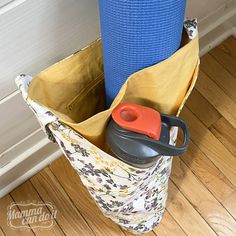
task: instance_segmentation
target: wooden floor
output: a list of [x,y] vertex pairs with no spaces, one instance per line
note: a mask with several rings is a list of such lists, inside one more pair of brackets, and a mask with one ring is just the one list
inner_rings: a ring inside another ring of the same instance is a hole
[[[152,236],[177,236],[188,235],[193,236],[214,235],[231,236],[236,235],[236,132],[236,45],[236,39],[231,37],[201,58],[201,69],[197,85],[181,115],[188,122],[191,132],[191,140],[189,150],[185,156],[174,158],[172,174],[169,184],[169,195],[167,209],[160,225],[147,235]],[[124,231],[102,215],[83,187],[79,178],[65,158],[60,158],[42,171],[0,200],[0,235],[44,235],[65,235],[72,236],[77,235],[81,236],[86,235],[111,236],[116,235],[133,235]],[[39,230],[35,229],[23,230],[14,230],[7,225],[6,214],[8,205],[15,201],[36,201],[51,202],[58,210],[55,226],[50,230]]]

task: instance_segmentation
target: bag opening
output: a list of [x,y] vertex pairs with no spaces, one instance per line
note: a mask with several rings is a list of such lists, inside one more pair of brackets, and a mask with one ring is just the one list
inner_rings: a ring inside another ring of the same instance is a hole
[[181,48],[169,58],[162,62],[139,71],[131,75],[123,86],[109,109],[105,110],[105,96],[102,51],[101,40],[97,40],[90,45],[76,53],[43,71],[33,78],[29,88],[29,97],[36,102],[46,107],[54,113],[59,119],[63,123],[68,125],[98,147],[104,149],[105,129],[113,108],[122,101],[134,102],[141,105],[146,105],[166,114],[178,114],[180,110],[191,91],[196,81],[199,61],[198,51],[198,38],[196,37],[190,41],[184,32]]

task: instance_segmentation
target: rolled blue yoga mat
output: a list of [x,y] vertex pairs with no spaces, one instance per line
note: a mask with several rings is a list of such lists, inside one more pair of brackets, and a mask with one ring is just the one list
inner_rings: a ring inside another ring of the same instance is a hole
[[180,47],[186,3],[186,0],[99,0],[99,4],[101,28],[102,37],[103,53],[105,80],[107,106],[110,106],[113,100],[128,77],[133,73],[144,68],[152,65],[164,60],[172,55]]

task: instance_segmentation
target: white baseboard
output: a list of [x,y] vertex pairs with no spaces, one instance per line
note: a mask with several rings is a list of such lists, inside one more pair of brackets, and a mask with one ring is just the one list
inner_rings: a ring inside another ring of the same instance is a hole
[[205,18],[199,22],[199,26],[200,48],[200,53],[201,57],[203,55],[221,43],[231,35],[235,35],[236,15],[236,1],[232,1],[223,6],[212,14],[206,18]]
[[233,26],[226,23],[219,26],[204,36],[205,37],[200,38],[200,56],[201,56],[205,54],[215,47],[222,43],[225,39],[227,39],[229,36],[234,35],[234,28]]
[[[42,134],[37,131],[10,149],[9,152],[4,153],[6,160],[11,160],[10,162],[0,168],[0,198],[8,193],[22,183],[41,170],[57,158],[62,155],[62,153],[57,146],[50,143]],[[236,2],[231,0],[230,4],[220,9],[210,16],[199,22],[200,48],[200,54],[202,55],[206,53],[214,47],[221,43],[224,40],[231,35],[236,36],[236,26],[235,22],[236,14]]]
[[233,25],[232,29],[233,33],[233,35],[236,39],[236,14],[233,18],[232,16],[231,23]]
[[[52,154],[48,156],[48,155],[43,158],[42,159],[38,164],[31,166],[33,167],[28,170],[24,170],[26,171],[20,176],[14,176],[15,173],[12,173],[11,179],[12,179],[5,187],[0,189],[0,198],[1,198],[23,183],[37,173],[46,167],[55,160],[59,157],[63,155],[62,154],[61,150],[58,149],[57,151],[53,152],[52,153]],[[11,175],[10,171],[9,174],[10,175]],[[31,158],[33,158],[32,156]]]
[[0,198],[2,197],[21,184],[35,174],[48,165],[58,157],[63,156],[61,151],[56,144],[51,143],[45,136],[45,135],[41,129],[37,129],[37,130],[0,155]]
[[219,26],[229,21],[230,21],[230,19],[236,15],[236,1],[232,1],[227,4],[225,4],[220,8],[215,11],[210,15],[203,19],[199,21],[199,32],[200,38],[204,37]]
[[56,144],[53,144],[48,141],[47,138],[43,138],[41,141],[34,145],[26,151],[13,159],[11,162],[0,169],[0,198],[7,194],[15,188],[34,175],[44,168],[56,159],[62,155],[62,151],[58,147]]
[[233,35],[236,39],[236,27],[233,27]]

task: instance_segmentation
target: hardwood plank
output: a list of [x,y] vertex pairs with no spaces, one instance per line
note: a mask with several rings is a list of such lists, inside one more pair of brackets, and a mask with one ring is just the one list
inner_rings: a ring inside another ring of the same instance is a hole
[[216,233],[217,235],[226,236],[224,235],[230,236],[234,236],[236,231],[236,222],[232,217],[225,209],[208,190],[197,178],[178,156],[173,159],[173,166],[172,170],[171,179],[182,193],[206,221]]
[[235,128],[223,117],[209,127],[210,131],[218,138],[233,155],[236,155],[236,128]]
[[220,170],[231,182],[235,187],[236,185],[236,159],[214,135],[205,127],[203,123],[201,123],[197,117],[187,108],[185,107],[182,111],[181,113],[181,117],[185,119],[189,126],[191,134],[191,137],[193,141],[210,160],[217,166]]
[[[37,202],[43,203],[42,199],[40,197],[34,188],[31,182],[29,181],[27,181],[21,185],[17,188],[11,192],[11,197],[17,202],[23,202],[28,201],[33,202]],[[54,235],[57,236],[61,235],[65,235],[58,225],[56,221],[55,224],[52,228],[44,230],[42,229],[32,228],[32,229],[37,236],[50,236]],[[49,213],[49,211],[46,206],[43,206],[43,212]],[[36,225],[32,223],[30,226],[33,227]],[[19,206],[20,210],[22,209]],[[26,207],[23,208],[26,209]]]
[[155,228],[154,227],[154,232],[159,236],[185,236],[186,234],[183,230],[170,214],[167,210],[166,210],[164,214],[163,218],[160,224]]
[[2,230],[0,226],[0,236],[5,236],[4,232]]
[[[144,235],[151,236],[156,236],[154,235],[161,236],[186,236],[185,232],[184,232],[167,210],[166,210],[164,214],[163,218],[160,224],[152,231]],[[125,235],[129,236],[133,236],[136,235],[126,231],[125,230]]]
[[124,235],[119,226],[114,223],[109,219],[104,216],[90,196],[87,190],[82,183],[76,171],[72,167],[66,158],[63,157],[51,163],[50,168],[51,170],[58,180],[81,213],[95,233],[102,236]]
[[207,236],[216,235],[215,233],[199,214],[188,201],[173,183],[170,179],[169,184],[169,196],[167,205],[167,209],[169,213],[173,216],[175,220],[182,228],[186,233],[187,235],[196,236]]
[[231,36],[220,45],[216,47],[209,52],[220,64],[236,78],[236,39],[232,36]]
[[[135,236],[139,235],[143,235],[141,234],[134,234],[130,232],[126,231],[124,231],[124,234],[127,236],[134,236],[137,235]],[[156,236],[156,234],[152,231],[149,232],[144,234],[146,236]]]
[[236,79],[226,70],[224,68],[221,64],[216,61],[214,57],[209,54],[205,54],[201,59],[201,64],[200,69],[214,81],[235,103],[236,99],[236,90],[235,92],[236,84]]
[[236,105],[229,96],[222,91],[204,72],[200,71],[199,74],[199,78],[197,84],[196,82],[196,87],[199,92],[214,106],[219,113],[223,116],[231,123],[233,127],[236,127],[236,115],[235,111],[236,109]]
[[235,212],[233,208],[229,207],[230,204],[226,204],[225,201],[235,190],[236,189],[232,184],[213,163],[213,162],[209,160],[205,154],[191,141],[190,142],[188,150],[181,158],[188,167],[195,175],[210,191],[215,197],[230,213],[235,219],[236,217],[236,216]]
[[223,204],[229,209],[230,209],[231,214],[233,215],[236,220],[236,189],[231,195],[227,197],[223,200]]
[[[5,235],[10,236],[32,236],[35,234],[30,230],[32,229],[20,229],[14,228],[14,229],[10,227],[7,223],[7,209],[10,204],[14,201],[9,194],[7,195],[1,199],[0,200],[0,224],[2,229],[5,234]],[[17,225],[19,221],[15,219],[14,221]]]
[[71,201],[66,193],[56,179],[48,167],[30,179],[41,198],[45,202],[50,202],[54,205],[58,212],[56,217],[57,221],[61,228],[65,233],[67,235],[94,235],[93,231],[89,227],[84,219]]
[[191,94],[186,103],[186,105],[202,122],[208,127],[212,125],[214,123],[221,118],[221,116],[219,112],[200,94],[196,89],[194,89]]
[[[219,48],[226,49],[228,53],[229,53],[231,57],[230,59],[236,60],[236,38],[233,36],[231,36],[228,38],[219,45],[217,47]],[[211,49],[210,53],[212,51]]]

